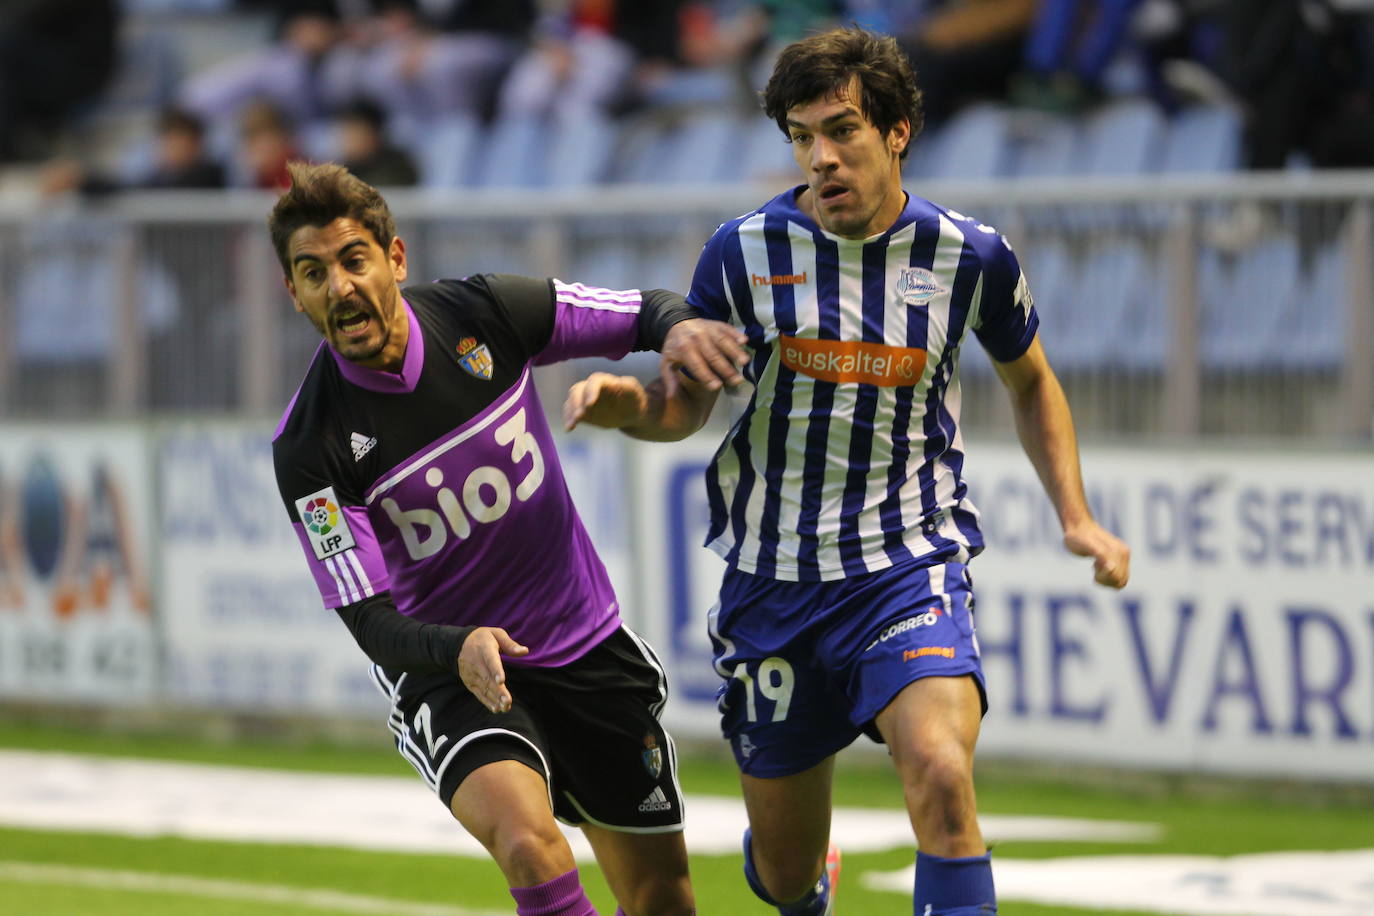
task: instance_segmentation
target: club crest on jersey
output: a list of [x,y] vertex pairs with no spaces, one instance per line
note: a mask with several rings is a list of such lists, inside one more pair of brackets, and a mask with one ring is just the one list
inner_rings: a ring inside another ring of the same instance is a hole
[[645,749],[642,753],[643,764],[653,779],[657,779],[661,773],[662,767],[662,753],[653,734],[647,734],[643,740]]
[[464,337],[456,346],[457,361],[461,368],[472,376],[485,380],[491,380],[493,373],[493,361],[489,348],[484,344],[480,344],[474,337]]
[[295,501],[295,509],[317,559],[322,560],[354,547],[355,542],[337,498],[332,487],[327,487]]
[[902,268],[897,286],[904,303],[910,306],[926,306],[936,295],[947,291],[935,279],[933,273],[927,268]]

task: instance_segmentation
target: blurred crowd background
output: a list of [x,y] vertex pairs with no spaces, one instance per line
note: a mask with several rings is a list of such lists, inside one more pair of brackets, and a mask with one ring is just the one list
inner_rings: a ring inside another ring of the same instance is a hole
[[[269,416],[288,400],[319,338],[290,308],[262,224],[290,158],[340,161],[389,194],[418,280],[488,271],[555,276],[616,288],[686,288],[701,243],[721,223],[798,181],[788,142],[760,109],[759,94],[779,48],[809,32],[848,22],[895,35],[912,57],[925,94],[926,126],[905,163],[909,188],[999,228],[1016,248],[1042,312],[1042,336],[1087,436],[1255,437],[1368,443],[1374,429],[1374,153],[1374,0],[8,0],[0,5],[0,328],[0,417],[74,417],[208,411]],[[1010,422],[987,360],[974,347],[963,364],[967,426],[1006,435]],[[574,367],[548,377],[554,404]],[[651,358],[620,370],[653,373]]]
[[[10,0],[0,12],[0,190],[101,193],[127,188],[278,187],[290,156],[341,161],[377,186],[530,187],[611,182],[745,180],[788,168],[785,146],[749,138],[774,128],[758,115],[757,97],[777,48],[813,30],[848,21],[896,35],[917,66],[932,140],[919,145],[909,167],[914,176],[969,178],[1076,173],[1093,168],[1069,136],[1110,110],[1109,142],[1098,171],[1133,173],[1374,166],[1374,3],[1369,0]],[[664,153],[663,124],[676,129],[680,155]]]

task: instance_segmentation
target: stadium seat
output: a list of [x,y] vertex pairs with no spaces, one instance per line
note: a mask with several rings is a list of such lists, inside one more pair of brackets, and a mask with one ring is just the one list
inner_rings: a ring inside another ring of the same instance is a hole
[[1240,116],[1232,110],[1221,106],[1196,106],[1183,110],[1170,121],[1164,141],[1163,158],[1161,170],[1166,173],[1207,173],[1231,171],[1239,167],[1241,126]]
[[473,169],[482,134],[480,127],[471,115],[455,114],[445,118],[426,130],[416,127],[416,135],[424,134],[424,141],[409,144],[417,153],[422,186],[430,188],[453,188],[474,183]]
[[1319,251],[1298,287],[1298,293],[1290,298],[1282,316],[1283,340],[1278,355],[1280,364],[1286,368],[1331,371],[1342,366],[1345,353],[1345,332],[1347,301],[1346,259],[1344,250],[1338,245],[1332,245]]
[[1002,107],[990,104],[979,104],[962,110],[944,126],[936,137],[931,138],[919,168],[922,177],[934,179],[984,179],[1002,176],[1008,171],[1011,155],[1009,139],[1010,131],[1007,112]]
[[743,178],[753,181],[788,181],[794,178],[800,180],[792,153],[792,147],[773,120],[759,114],[754,116],[746,138],[743,159]]
[[479,186],[498,188],[526,188],[541,186],[547,179],[548,128],[541,118],[530,115],[513,115],[496,120],[488,131],[481,150],[482,154],[477,173]]
[[1080,137],[1078,122],[1073,118],[1022,112],[1018,118],[1011,173],[1019,177],[1053,177],[1074,174],[1078,168]]
[[1287,236],[1269,236],[1239,253],[1230,264],[1222,264],[1216,255],[1205,253],[1200,272],[1200,352],[1204,368],[1227,370],[1254,369],[1278,364],[1285,341],[1284,312],[1298,292],[1299,272],[1299,253],[1295,241]]
[[1150,366],[1146,355],[1131,353],[1138,343],[1128,337],[1128,325],[1142,298],[1148,299],[1150,279],[1143,250],[1133,242],[1112,240],[1088,253],[1071,283],[1067,284],[1063,327],[1052,356],[1056,365],[1069,369],[1099,369],[1114,365],[1129,356],[1142,367]]
[[705,184],[742,180],[745,175],[743,159],[739,155],[739,145],[749,133],[732,111],[699,111],[684,119],[664,135],[656,156],[649,161],[649,180],[665,184]]
[[1072,347],[1072,343],[1064,344],[1065,339],[1075,333],[1071,312],[1074,303],[1071,299],[1075,266],[1066,244],[1058,239],[1045,239],[1027,245],[1018,252],[1021,264],[1034,299],[1041,323],[1039,333],[1053,363],[1060,364],[1057,357],[1062,345]]
[[1128,176],[1155,172],[1160,165],[1166,125],[1165,119],[1156,105],[1146,100],[1134,99],[1114,103],[1096,112],[1087,120],[1084,131],[1082,168],[1085,173],[1095,175]]
[[616,142],[617,130],[615,123],[608,118],[590,114],[562,120],[554,127],[547,169],[547,186],[558,188],[580,187],[596,184],[605,180],[608,174]]

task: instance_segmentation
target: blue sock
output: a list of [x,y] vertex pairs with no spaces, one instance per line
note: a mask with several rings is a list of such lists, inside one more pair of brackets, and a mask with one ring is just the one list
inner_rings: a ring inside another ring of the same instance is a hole
[[823,869],[820,879],[812,890],[800,900],[785,906],[779,905],[768,893],[757,873],[753,860],[751,844],[751,830],[746,829],[743,840],[744,858],[744,870],[747,883],[756,896],[769,905],[774,906],[782,916],[821,916],[825,911],[829,896],[829,878]]
[[914,898],[914,916],[988,916],[997,912],[996,899],[989,853],[978,857],[944,858],[917,852]]

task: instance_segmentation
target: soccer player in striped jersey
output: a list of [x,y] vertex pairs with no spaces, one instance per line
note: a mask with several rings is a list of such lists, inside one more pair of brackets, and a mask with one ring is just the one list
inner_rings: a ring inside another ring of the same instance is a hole
[[693,911],[674,746],[658,720],[667,695],[663,671],[651,648],[621,623],[616,595],[570,500],[530,367],[577,356],[620,357],[632,349],[695,347],[717,335],[732,349],[737,332],[726,324],[700,320],[679,295],[660,290],[614,291],[555,281],[489,274],[400,288],[407,275],[406,250],[382,196],[339,166],[291,165],[292,185],[274,207],[269,227],[293,302],[325,337],[273,438],[278,486],[326,606],[336,610],[372,662],[372,677],[392,703],[390,726],[398,749],[459,821],[488,849],[508,881],[520,915],[595,916],[556,818],[582,827],[623,910],[634,916],[689,916]]
[[[973,595],[967,564],[983,548],[978,512],[966,496],[957,369],[961,347],[971,333],[990,354],[1010,397],[1021,441],[1060,517],[1067,549],[1094,559],[1096,582],[1120,589],[1129,577],[1129,549],[1093,519],[1084,496],[1070,410],[1036,335],[1039,318],[1009,243],[992,228],[904,191],[899,166],[921,124],[920,97],[911,68],[892,39],[840,28],[784,48],[764,94],[765,109],[790,140],[806,183],[721,226],[703,248],[688,299],[703,315],[731,322],[745,333],[752,356],[741,370],[753,391],[706,473],[711,517],[708,542],[729,564],[709,625],[722,685],[723,730],[735,752],[751,826],[745,837],[746,878],[754,893],[786,915],[832,913],[829,801],[834,755],[863,732],[888,743],[919,843],[913,911],[918,916],[970,916],[996,912],[991,864],[976,818],[972,763],[986,698],[973,622]],[[672,374],[681,360],[671,346],[664,350],[665,375],[646,387],[627,377],[596,374],[570,390],[564,421],[616,427],[643,438],[674,440],[700,428],[715,401],[716,390]]]

